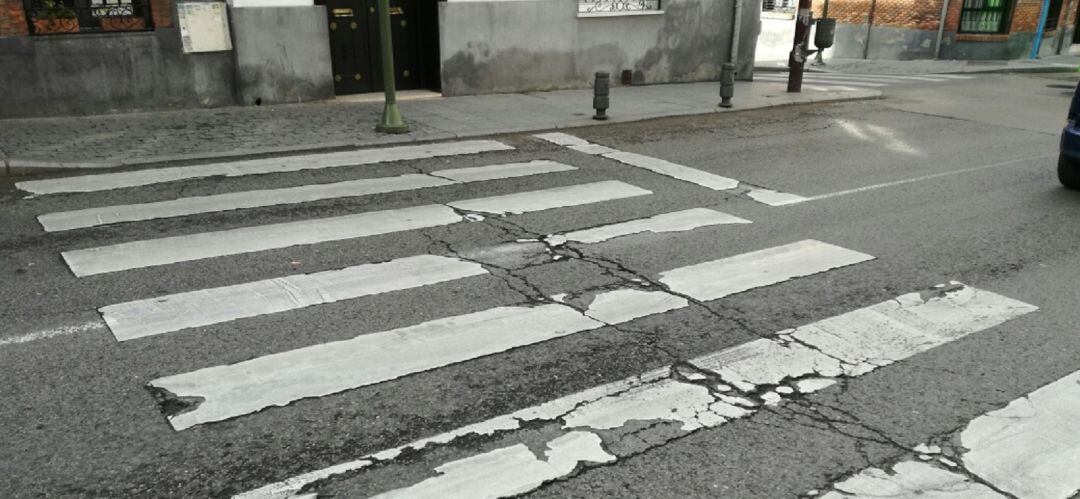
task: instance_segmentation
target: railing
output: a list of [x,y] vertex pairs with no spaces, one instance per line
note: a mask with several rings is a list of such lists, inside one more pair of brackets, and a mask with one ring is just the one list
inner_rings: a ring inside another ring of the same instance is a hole
[[580,0],[579,5],[579,13],[614,12],[627,12],[656,11],[661,10],[661,0]]
[[144,31],[153,29],[149,0],[23,0],[30,33],[34,35],[52,35],[61,34]]

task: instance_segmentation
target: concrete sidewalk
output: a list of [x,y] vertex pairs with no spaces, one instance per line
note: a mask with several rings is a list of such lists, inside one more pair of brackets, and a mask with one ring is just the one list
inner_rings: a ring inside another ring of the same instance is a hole
[[[980,73],[1012,73],[1076,71],[1080,66],[1080,55],[1062,54],[1033,60],[1027,59],[993,61],[973,60],[910,60],[906,61],[865,59],[831,59],[826,57],[824,66],[807,65],[807,70],[811,72],[829,72],[851,74],[910,75],[941,73],[945,74]],[[761,61],[755,64],[755,71],[787,71],[787,60],[782,61]]]
[[795,104],[877,98],[882,94],[873,90],[786,93],[783,84],[759,82],[737,82],[733,109],[718,108],[718,82],[613,87],[609,122],[592,121],[592,91],[588,89],[524,94],[502,94],[430,99],[400,102],[400,109],[413,130],[406,135],[382,135],[372,130],[382,111],[382,102],[346,102],[340,101],[256,107],[239,107],[78,117],[0,120],[0,159],[4,164],[1,173],[20,174],[79,168],[100,168],[169,163],[355,148],[359,147],[588,126],[674,116],[736,111]]

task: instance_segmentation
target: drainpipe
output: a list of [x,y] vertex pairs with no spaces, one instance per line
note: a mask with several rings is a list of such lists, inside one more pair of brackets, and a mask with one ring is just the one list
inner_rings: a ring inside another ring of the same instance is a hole
[[941,12],[939,20],[939,26],[935,46],[934,59],[940,59],[940,53],[948,11],[950,0],[943,0]]
[[1048,17],[1049,11],[1050,0],[1044,0],[1034,42],[1033,42],[1030,59],[1037,59],[1040,49],[1046,22]]
[[863,59],[868,59],[868,55],[870,47],[870,38],[876,4],[876,0],[871,0],[868,14],[867,23],[866,37],[864,47]]
[[729,62],[736,65],[736,72],[737,70],[737,65],[739,41],[742,15],[742,0],[734,0],[734,10],[733,15],[734,19],[733,23],[731,45],[731,52],[729,58]]

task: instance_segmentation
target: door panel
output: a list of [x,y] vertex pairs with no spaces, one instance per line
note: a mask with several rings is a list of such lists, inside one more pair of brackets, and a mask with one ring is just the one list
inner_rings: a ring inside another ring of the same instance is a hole
[[[382,91],[382,69],[377,9],[379,0],[325,0],[322,4],[326,5],[329,25],[329,33],[336,94]],[[393,38],[395,66],[395,79],[397,88],[402,90],[423,88],[423,80],[420,7],[422,1],[433,0],[390,0],[391,34]]]

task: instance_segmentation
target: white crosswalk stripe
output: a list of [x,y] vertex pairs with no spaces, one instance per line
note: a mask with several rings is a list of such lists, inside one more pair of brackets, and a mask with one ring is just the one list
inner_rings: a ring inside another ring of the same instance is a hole
[[[839,499],[889,490],[896,492],[895,497],[927,497],[948,492],[958,497],[1008,498],[996,491],[1003,491],[1015,497],[1038,499],[1055,499],[1073,497],[1080,488],[1080,414],[1080,370],[1011,402],[1006,407],[988,413],[973,420],[960,432],[958,458],[940,457],[932,464],[933,455],[922,454],[926,460],[904,460],[893,465],[889,471],[879,468],[869,468],[832,486],[833,490],[823,495],[823,499]],[[923,445],[912,450],[922,453],[932,448],[928,445]],[[981,482],[973,481],[970,476],[977,477]]]
[[[301,398],[319,396],[376,383],[413,373],[526,345],[689,306],[687,299],[661,291],[647,292],[629,289],[602,292],[584,312],[562,304],[498,308],[463,316],[452,317],[397,330],[359,336],[351,340],[280,353],[232,365],[215,367],[155,380],[149,384],[179,397],[197,397],[203,401],[196,409],[169,418],[176,430],[242,415],[275,405],[283,405]],[[816,241],[803,241],[786,246],[663,273],[661,281],[679,294],[699,300],[710,300],[869,260],[873,257]]]
[[[856,88],[874,88],[878,89],[894,85],[929,84],[967,80],[975,77],[968,75],[936,74],[912,75],[893,75],[855,74],[820,72],[808,72],[803,75],[804,88],[817,91],[842,90],[852,90]],[[767,82],[788,82],[788,73],[759,72],[754,75],[755,80]]]
[[419,451],[466,436],[499,434],[505,442],[527,424],[548,423],[564,433],[548,443],[547,466],[531,451],[525,455],[517,444],[444,464],[434,469],[437,476],[389,493],[385,497],[503,497],[531,491],[545,481],[563,477],[580,467],[615,463],[621,456],[611,452],[610,434],[597,431],[621,428],[632,421],[671,421],[680,425],[680,432],[638,430],[632,436],[652,449],[682,435],[752,415],[761,405],[783,403],[782,392],[769,387],[788,386],[801,395],[827,388],[840,378],[856,377],[1034,311],[1038,307],[954,282],[924,292],[910,293],[885,302],[777,334],[774,339],[762,339],[690,360],[691,373],[673,366],[598,387],[334,466],[318,470],[236,496],[244,499],[287,497],[307,484],[337,474],[364,469],[379,460],[383,465],[408,450]]
[[591,155],[597,155],[666,176],[718,191],[731,190],[741,187],[748,187],[747,196],[751,199],[772,206],[783,206],[806,201],[804,197],[745,184],[740,181],[660,159],[634,153],[622,151],[591,143],[573,135],[560,132],[533,135],[535,138]]
[[539,160],[525,163],[505,164],[436,171],[429,174],[413,174],[275,189],[245,191],[207,196],[187,197],[161,202],[109,206],[40,215],[38,219],[44,229],[51,232],[128,222],[250,208],[291,204],[346,197],[404,191],[482,181],[575,170],[572,166],[550,161]]
[[134,171],[26,181],[15,183],[18,189],[39,195],[48,194],[101,191],[216,176],[231,177],[361,165],[439,157],[476,154],[487,152],[512,150],[513,148],[499,142],[487,140],[439,143],[321,154],[258,159],[231,162],[139,170]]
[[595,183],[454,202],[444,205],[431,205],[318,219],[258,226],[139,241],[79,250],[66,251],[61,254],[74,274],[79,277],[209,258],[247,253],[307,244],[344,240],[416,229],[448,225],[464,221],[464,217],[453,209],[503,214],[543,210],[651,194],[647,190],[617,181],[606,181]]

